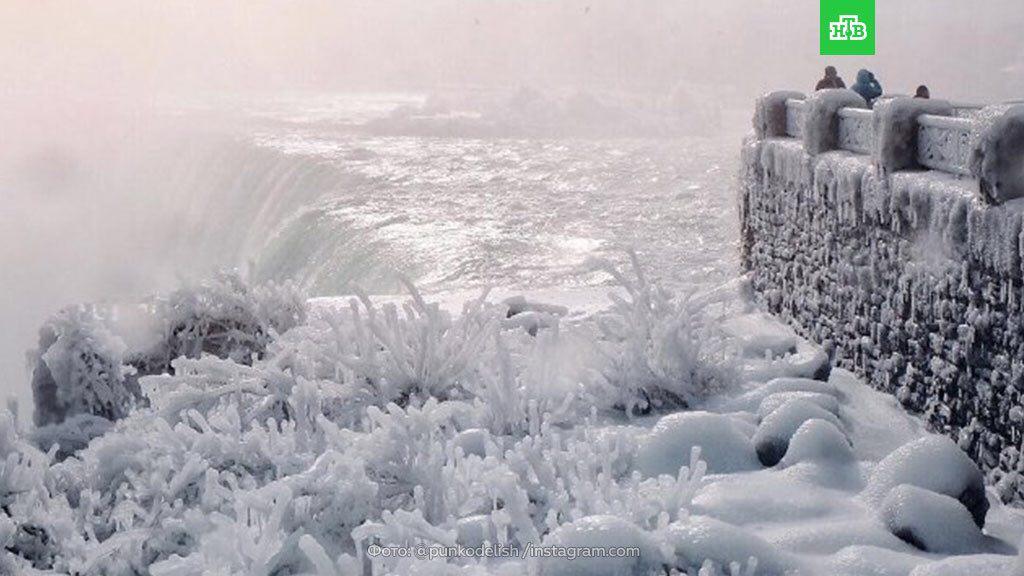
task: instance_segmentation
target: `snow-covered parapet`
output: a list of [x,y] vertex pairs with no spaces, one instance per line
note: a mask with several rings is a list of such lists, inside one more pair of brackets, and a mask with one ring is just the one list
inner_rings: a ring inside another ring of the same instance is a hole
[[807,97],[798,92],[786,91],[771,92],[758,98],[753,121],[756,139],[791,137],[802,144],[805,152],[812,157],[833,150],[842,150],[872,156],[884,176],[903,170],[929,170],[948,173],[969,180],[979,197],[989,203],[998,204],[1024,195],[1024,110],[1024,106],[1001,105],[984,107],[900,96],[880,99],[871,111],[857,94],[849,90],[820,90]]
[[759,138],[786,136],[787,132],[787,100],[802,100],[806,97],[803,93],[794,91],[775,91],[763,95],[757,100],[753,124],[755,132]]
[[918,118],[923,115],[942,116],[952,116],[953,108],[947,101],[909,98],[893,98],[877,105],[874,112],[874,137],[873,158],[884,174],[918,166],[918,139],[919,129]]
[[828,89],[815,92],[805,100],[803,126],[802,133],[805,150],[813,155],[839,148],[839,111],[844,108],[855,108],[866,109],[868,105],[864,99],[854,91],[846,89]]
[[1024,196],[1024,104],[1011,107],[998,106],[987,108],[979,113],[977,122],[980,126],[974,146],[971,162],[972,173],[979,178],[981,194],[991,203],[1000,203]]
[[[811,152],[806,145],[815,97],[802,103],[805,132],[802,137],[750,137],[744,146],[740,197],[742,264],[749,272],[754,293],[767,309],[787,320],[800,335],[823,345],[839,366],[856,371],[877,388],[894,394],[905,407],[923,414],[936,431],[947,433],[979,466],[1004,499],[1024,499],[1024,457],[1019,446],[1024,434],[1024,253],[1024,203],[1005,201],[1019,196],[1024,183],[1024,108],[998,107],[953,117],[954,105],[898,99],[876,105],[876,109],[839,108],[839,150]],[[794,428],[792,424],[779,435],[766,428],[757,439],[758,454],[774,459]]]

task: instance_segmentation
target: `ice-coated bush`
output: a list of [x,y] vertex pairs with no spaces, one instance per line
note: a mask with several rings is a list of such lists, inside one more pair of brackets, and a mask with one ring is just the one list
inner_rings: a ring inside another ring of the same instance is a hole
[[152,305],[159,319],[163,332],[157,345],[151,349],[138,351],[132,361],[142,374],[159,374],[169,370],[171,361],[181,356],[195,358],[208,354],[250,365],[255,358],[263,354],[274,337],[304,322],[306,315],[305,297],[290,284],[253,286],[236,273],[222,273],[210,280],[174,291],[168,298],[155,301]]
[[130,376],[135,372],[126,363],[127,347],[121,338],[112,332],[102,310],[89,306],[79,306],[63,310],[46,322],[40,331],[39,347],[32,355],[33,372],[32,385],[35,402],[34,421],[39,426],[59,424],[69,417],[81,414],[89,414],[112,420],[124,417],[134,405],[139,395],[136,383]]
[[[235,277],[224,277],[146,304],[160,331],[145,340],[122,338],[103,310],[85,308],[54,330],[40,353],[57,370],[64,358],[96,357],[73,372],[79,382],[138,387],[115,403],[123,412],[96,414],[95,408],[71,410],[31,431],[20,431],[12,419],[0,421],[0,567],[19,574],[39,570],[70,574],[189,576],[204,574],[361,574],[366,563],[382,573],[492,574],[476,559],[369,558],[366,546],[443,545],[488,541],[519,547],[541,544],[562,527],[594,517],[614,517],[643,541],[657,542],[668,525],[685,521],[708,468],[695,444],[679,455],[670,473],[648,479],[633,469],[639,440],[634,427],[605,425],[622,417],[614,408],[644,402],[680,406],[726,383],[728,373],[710,347],[719,341],[696,297],[677,300],[652,286],[637,270],[637,282],[626,282],[627,298],[616,298],[600,329],[563,322],[563,311],[530,302],[530,311],[545,314],[543,322],[506,322],[523,312],[523,300],[489,303],[486,293],[453,315],[422,297],[410,284],[408,303],[380,305],[361,293],[346,306],[310,314],[290,287],[253,288]],[[133,350],[129,342],[148,341],[144,350]]]
[[[145,323],[152,334],[127,336],[122,333],[120,318],[127,311],[109,306],[77,306],[63,310],[47,321],[40,331],[38,349],[32,353],[32,382],[35,405],[35,423],[39,426],[56,426],[73,417],[92,416],[112,421],[124,418],[142,399],[138,377],[173,372],[172,362],[178,357],[197,358],[206,354],[250,364],[266,351],[268,344],[279,334],[305,321],[306,308],[303,297],[290,285],[251,286],[238,275],[224,273],[210,281],[176,291],[167,299],[156,299],[130,312],[146,316]],[[80,418],[75,424],[40,432],[37,437],[44,449],[55,443],[60,444],[62,454],[79,447],[103,431],[103,426]],[[134,349],[127,342],[137,342],[141,346]]]
[[726,334],[715,326],[707,299],[687,293],[675,297],[646,279],[635,253],[629,252],[636,279],[629,279],[607,261],[594,261],[592,265],[611,274],[626,293],[624,297],[614,293],[610,294],[613,304],[608,313],[599,320],[606,358],[602,375],[619,393],[619,403],[629,413],[645,413],[655,409],[686,407],[691,402],[733,382],[736,376],[732,369],[735,352]]

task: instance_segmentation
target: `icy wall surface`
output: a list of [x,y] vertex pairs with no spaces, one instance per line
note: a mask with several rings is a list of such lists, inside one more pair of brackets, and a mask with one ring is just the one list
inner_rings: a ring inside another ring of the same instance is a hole
[[754,291],[769,310],[787,320],[798,332],[826,346],[839,366],[853,370],[877,388],[894,394],[906,408],[923,413],[936,430],[948,434],[985,469],[1005,501],[1024,498],[1024,460],[1020,453],[1024,416],[1020,393],[1024,386],[1024,279],[1022,264],[1024,204],[1018,199],[997,205],[979,191],[979,180],[919,169],[895,171],[885,163],[895,128],[884,122],[913,123],[913,114],[894,114],[892,109],[875,113],[876,158],[835,149],[811,156],[801,140],[760,130],[745,142],[739,200],[742,224],[742,266],[750,272]]

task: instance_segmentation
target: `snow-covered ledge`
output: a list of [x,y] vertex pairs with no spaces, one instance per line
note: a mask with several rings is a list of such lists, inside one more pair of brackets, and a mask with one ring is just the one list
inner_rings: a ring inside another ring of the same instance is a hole
[[792,138],[801,142],[811,156],[837,149],[870,156],[883,171],[914,170],[931,170],[948,173],[969,181],[986,202],[997,204],[1024,196],[1024,106],[997,105],[985,107],[939,100],[925,100],[906,97],[883,98],[871,111],[859,95],[849,89],[817,91],[809,97],[794,91],[773,91],[758,99],[754,122],[756,136],[764,138]]
[[[964,115],[954,104],[900,99],[865,109],[841,90],[834,94],[801,99],[784,92],[759,101],[757,117],[762,127],[744,143],[740,194],[743,266],[749,272],[754,292],[767,309],[789,322],[803,335],[825,346],[839,366],[854,370],[878,388],[895,394],[906,408],[923,413],[934,428],[950,435],[985,469],[1006,499],[1024,499],[1024,458],[1020,451],[1024,434],[1024,190],[1024,107],[990,107]],[[790,114],[799,114],[799,138],[795,136]],[[837,107],[834,102],[846,99],[856,106]],[[777,114],[787,112],[785,123]]]

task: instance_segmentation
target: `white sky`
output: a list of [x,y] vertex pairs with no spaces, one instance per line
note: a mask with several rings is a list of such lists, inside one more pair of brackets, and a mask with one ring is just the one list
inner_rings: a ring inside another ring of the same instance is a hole
[[[743,91],[811,85],[826,61],[817,54],[818,0],[186,0],[171,2],[132,0],[0,0],[0,89],[22,92],[100,91],[134,95],[192,90],[233,90],[422,88],[438,84],[595,84],[634,87],[670,85],[682,80],[698,83],[730,83]],[[882,81],[905,93],[921,81],[933,86],[933,94],[976,99],[1018,97],[1024,88],[1024,3],[1019,0],[878,0],[878,55],[873,58],[832,58],[848,79],[864,64],[876,69]]]

